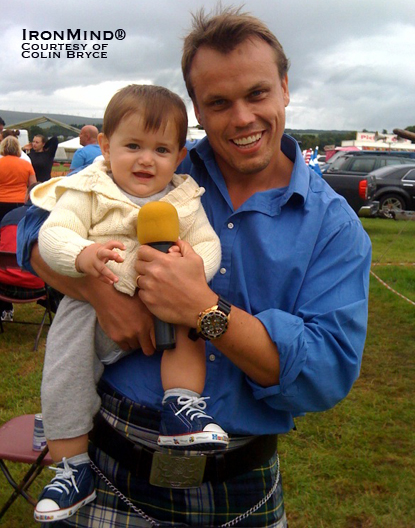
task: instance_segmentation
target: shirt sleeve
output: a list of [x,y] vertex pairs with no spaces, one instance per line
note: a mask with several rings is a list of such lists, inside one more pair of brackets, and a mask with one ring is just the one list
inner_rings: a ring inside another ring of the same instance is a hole
[[49,157],[53,159],[55,156],[58,146],[59,142],[57,136],[53,136],[45,143],[44,150],[48,152]]
[[85,192],[67,189],[60,197],[50,214],[42,226],[39,233],[39,250],[42,257],[53,270],[61,274],[73,277],[80,277],[85,275],[76,270],[75,261],[80,252],[86,247],[95,243],[87,239],[91,221],[91,194]]
[[218,270],[220,265],[221,257],[221,247],[219,238],[215,232],[208,219],[202,205],[200,204],[195,216],[194,222],[190,229],[188,230],[184,239],[189,242],[194,250],[203,260],[207,283],[211,280]]
[[296,304],[295,312],[291,314],[277,309],[270,309],[255,315],[263,324],[278,349],[280,358],[280,383],[276,386],[264,388],[248,379],[256,399],[263,399],[273,408],[299,414],[304,412],[321,411],[332,407],[347,395],[359,374],[366,334],[368,306],[369,275],[371,259],[371,246],[369,238],[358,221],[350,221],[318,242]]
[[31,206],[28,210],[26,214],[18,224],[17,237],[17,257],[18,263],[23,269],[37,275],[30,263],[31,253],[33,245],[37,242],[39,231],[44,222],[49,215],[49,212],[35,206]]

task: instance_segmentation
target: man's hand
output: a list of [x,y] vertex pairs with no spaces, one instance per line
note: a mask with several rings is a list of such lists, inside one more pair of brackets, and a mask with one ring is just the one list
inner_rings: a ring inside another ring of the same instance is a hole
[[140,246],[135,268],[139,276],[139,297],[153,314],[163,321],[190,326],[195,326],[199,312],[214,304],[217,299],[217,295],[211,291],[206,282],[202,258],[194,252],[192,248],[187,242],[180,240],[176,243],[183,258],[171,258],[177,256],[177,252],[166,254],[147,245]]
[[115,248],[125,250],[125,246],[120,241],[112,240],[103,244],[95,243],[84,248],[78,255],[75,262],[76,269],[80,272],[97,278],[103,282],[111,285],[115,282],[118,282],[119,279],[105,264],[110,260],[120,263],[124,260],[118,252],[114,251]]
[[[165,321],[190,327],[196,326],[199,313],[217,303],[218,295],[212,291],[206,283],[203,262],[188,243],[179,240],[177,244],[182,254],[182,258],[176,258],[145,245],[139,248],[135,268],[139,276],[139,296],[153,314]],[[276,345],[271,340],[265,328],[257,318],[232,305],[229,327],[225,334],[214,341],[214,346],[251,378],[263,386],[271,386],[277,384],[279,379],[279,357]]]
[[89,292],[88,299],[95,309],[97,314],[98,321],[104,332],[124,350],[131,350],[141,348],[144,354],[149,356],[153,354],[155,350],[154,323],[152,315],[144,304],[139,298],[137,294],[133,297],[117,292],[112,286],[106,292],[106,287],[103,286],[104,292],[95,290],[91,296],[92,291]]

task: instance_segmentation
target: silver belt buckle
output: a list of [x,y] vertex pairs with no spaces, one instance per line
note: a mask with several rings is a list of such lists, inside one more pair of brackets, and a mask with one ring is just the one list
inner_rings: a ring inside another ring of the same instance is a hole
[[161,452],[157,451],[153,453],[152,463],[149,482],[154,486],[180,489],[200,487],[202,483],[207,459],[205,455],[198,453],[187,455],[182,454],[178,455],[174,455],[169,452]]

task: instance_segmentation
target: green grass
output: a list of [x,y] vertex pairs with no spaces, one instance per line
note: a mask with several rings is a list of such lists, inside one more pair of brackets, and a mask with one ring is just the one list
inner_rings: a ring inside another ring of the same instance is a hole
[[[415,405],[415,306],[397,296],[371,277],[370,292],[369,324],[361,375],[347,398],[330,411],[307,415],[297,420],[297,430],[281,437],[279,445],[286,506],[290,528],[415,528],[415,455]],[[19,414],[40,412],[39,394],[45,341],[43,336],[38,352],[32,351],[36,327],[13,324],[5,326],[5,333],[0,335],[0,424]],[[380,264],[373,268],[377,275],[397,291],[415,302],[415,223],[409,222],[363,218],[362,222],[373,242],[373,262]],[[32,520],[32,508],[20,497],[6,515],[1,525],[10,528],[40,526]],[[15,305],[15,313],[40,319],[42,312],[40,308],[29,305]],[[0,473],[0,505],[6,500],[9,490],[4,477]],[[38,493],[47,476],[45,471],[32,487],[34,496]],[[11,465],[14,476],[21,475],[27,466]]]
[[[308,415],[297,420],[297,430],[281,437],[280,448],[287,513],[291,528],[385,528],[389,527],[410,528],[415,527],[415,459],[414,455],[415,437],[413,424],[415,416],[415,360],[414,351],[415,321],[415,306],[397,296],[371,277],[368,332],[360,377],[347,398],[330,411]],[[397,222],[379,219],[364,219],[363,224],[373,242],[373,261],[380,264],[374,268],[377,275],[400,293],[415,301],[415,266],[409,265],[415,262],[415,222]],[[389,263],[401,263],[409,266],[380,266]]]

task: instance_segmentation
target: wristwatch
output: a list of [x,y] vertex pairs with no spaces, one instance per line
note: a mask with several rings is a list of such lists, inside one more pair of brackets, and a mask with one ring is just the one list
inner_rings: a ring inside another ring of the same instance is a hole
[[200,337],[201,338],[208,341],[216,339],[224,335],[228,328],[230,318],[231,304],[219,295],[218,298],[217,304],[199,313],[198,317],[197,326],[196,328],[190,328],[188,336],[189,338],[195,341]]

